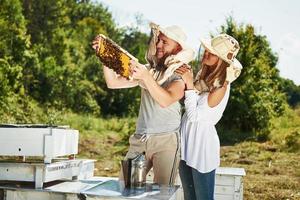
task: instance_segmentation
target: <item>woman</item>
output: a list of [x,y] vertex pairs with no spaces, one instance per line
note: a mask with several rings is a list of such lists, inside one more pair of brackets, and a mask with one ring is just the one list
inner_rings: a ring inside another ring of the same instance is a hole
[[214,193],[215,171],[220,163],[220,144],[215,125],[221,118],[229,97],[230,83],[238,77],[242,68],[241,64],[235,58],[239,49],[239,43],[232,37],[225,34],[221,34],[211,40],[207,41],[202,40],[201,43],[205,50],[203,54],[203,58],[200,58],[201,62],[201,68],[193,82],[193,72],[187,67],[181,67],[175,71],[180,74],[186,85],[185,98],[185,113],[182,119],[181,128],[181,136],[182,140],[181,147],[181,160],[179,166],[179,171],[184,191],[184,196],[185,200],[209,200],[214,199]]

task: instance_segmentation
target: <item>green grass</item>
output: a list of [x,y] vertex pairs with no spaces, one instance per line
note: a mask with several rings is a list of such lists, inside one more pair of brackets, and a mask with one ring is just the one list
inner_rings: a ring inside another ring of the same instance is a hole
[[128,139],[130,135],[134,132],[135,128],[135,118],[114,118],[106,119],[96,118],[92,116],[85,116],[68,113],[63,118],[62,123],[70,125],[73,128],[79,130],[80,134],[79,149],[79,153],[78,157],[83,158],[97,159],[96,166],[96,175],[107,176],[117,176],[119,171],[119,164],[122,159],[125,155],[128,149]]
[[273,125],[272,131],[269,135],[269,140],[263,143],[253,142],[250,141],[237,143],[233,146],[223,146],[221,149],[221,166],[232,167],[241,167],[246,169],[246,175],[244,178],[244,199],[255,200],[293,200],[300,199],[300,109],[294,110],[288,110],[284,116],[277,118],[272,121]]
[[272,123],[273,123],[273,127],[270,136],[270,141],[274,144],[275,144],[280,148],[285,151],[295,152],[299,152],[300,150],[300,109],[296,109],[298,110],[287,110],[286,114],[283,116],[279,118],[274,119]]
[[[233,145],[221,147],[221,166],[232,167],[241,167],[245,169],[246,175],[244,178],[244,199],[255,200],[293,200],[300,199],[300,164],[299,135],[300,119],[298,110],[294,111],[290,111],[284,116],[273,120],[274,127],[269,136],[270,140],[266,142],[262,143],[250,141],[237,142]],[[92,116],[85,116],[68,113],[62,117],[62,123],[67,124],[80,131],[79,153],[78,157],[84,158],[97,159],[95,175],[104,176],[118,176],[120,167],[120,162],[127,152],[128,146],[128,137],[135,131],[135,118],[112,118],[106,119],[96,118]]]
[[245,142],[232,146],[223,146],[221,149],[221,166],[232,167],[241,167],[245,169],[246,175],[244,178],[244,199],[252,200],[253,199],[277,200],[298,199],[300,198],[300,152],[290,152],[282,151],[269,143]]

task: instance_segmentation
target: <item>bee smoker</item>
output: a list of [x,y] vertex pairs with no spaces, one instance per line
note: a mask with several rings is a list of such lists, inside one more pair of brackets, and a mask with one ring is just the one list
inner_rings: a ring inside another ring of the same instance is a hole
[[124,178],[125,188],[142,188],[146,185],[147,161],[145,157],[145,153],[141,153],[143,154],[139,154],[135,157],[131,159],[124,160],[121,162],[123,173]]

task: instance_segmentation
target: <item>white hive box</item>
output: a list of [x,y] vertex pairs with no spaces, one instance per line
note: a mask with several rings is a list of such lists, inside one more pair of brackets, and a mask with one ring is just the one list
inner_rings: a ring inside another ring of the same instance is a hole
[[51,163],[51,160],[56,157],[69,155],[73,155],[78,153],[78,148],[79,134],[78,130],[75,130],[64,127],[51,126],[41,125],[0,125],[0,156],[20,156],[27,157],[32,156],[37,157],[41,157],[44,159],[44,163]]
[[[221,167],[220,167],[216,169],[215,178],[215,182],[214,199],[217,200],[243,200],[243,178],[246,174],[244,168]],[[183,188],[182,187],[181,181],[179,176],[178,174],[175,184],[180,186],[179,190],[179,194],[177,195],[176,200],[184,200]],[[153,172],[151,169],[150,173],[148,173],[147,177],[147,181],[151,182],[153,179]]]
[[95,160],[77,159],[70,160],[63,160],[58,162],[54,162],[49,164],[39,163],[24,163],[0,162],[0,186],[2,181],[15,181],[20,183],[25,182],[35,182],[35,188],[42,188],[44,183],[46,183],[57,180],[63,180],[67,179],[71,180],[82,179],[82,180],[93,177],[94,173],[94,164]]
[[246,174],[244,168],[238,168],[222,167],[218,167],[216,171],[215,189],[215,193],[214,194],[215,200],[242,200],[243,198],[243,178]]

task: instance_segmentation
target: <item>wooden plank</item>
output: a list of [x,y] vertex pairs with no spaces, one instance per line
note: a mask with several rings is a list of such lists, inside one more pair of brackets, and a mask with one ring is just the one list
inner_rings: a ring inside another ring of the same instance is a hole
[[220,186],[216,185],[215,188],[215,194],[216,194],[232,195],[233,196],[235,192],[234,187],[232,186]]
[[215,183],[217,185],[232,186],[234,186],[234,176],[224,175],[222,175],[218,174],[217,176],[216,174]]
[[220,167],[216,169],[216,174],[229,175],[245,176],[246,174],[244,168],[240,168],[224,167]]
[[234,200],[240,200],[241,198],[241,190],[243,189],[242,186],[242,178],[239,176],[235,176],[235,183],[234,187],[235,193]]
[[234,199],[233,195],[227,195],[219,194],[215,194],[214,196],[215,200],[233,200]]

